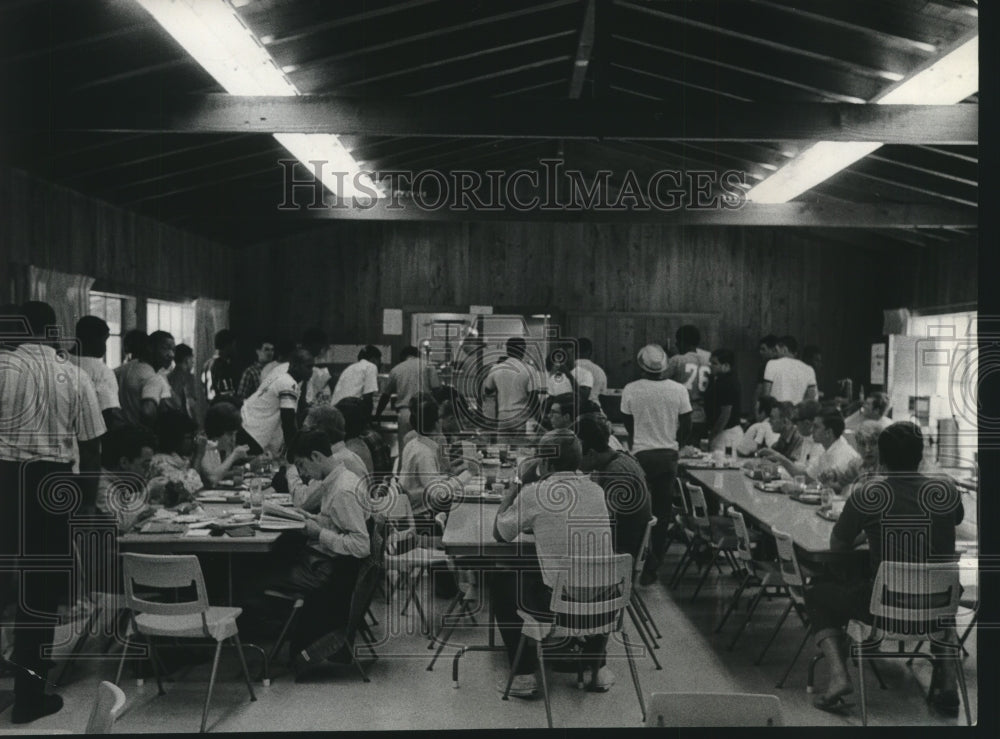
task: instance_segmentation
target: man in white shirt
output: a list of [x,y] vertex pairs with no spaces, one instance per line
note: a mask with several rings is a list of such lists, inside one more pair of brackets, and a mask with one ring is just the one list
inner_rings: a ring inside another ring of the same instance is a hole
[[[338,409],[327,405],[319,405],[311,408],[303,423],[302,432],[317,430],[324,432],[331,444],[331,455],[337,463],[341,463],[361,480],[368,483],[369,473],[362,459],[345,445],[345,418]],[[322,479],[303,481],[295,465],[289,465],[286,470],[286,478],[288,490],[295,505],[308,512],[317,512],[321,506]]]
[[76,324],[76,337],[79,343],[78,354],[73,355],[76,363],[90,379],[93,384],[106,427],[114,426],[120,407],[118,383],[114,371],[102,360],[106,353],[106,345],[111,331],[104,320],[96,316],[84,316]]
[[346,397],[356,397],[364,400],[367,408],[367,415],[371,416],[374,406],[374,396],[378,391],[378,374],[382,356],[381,351],[373,345],[366,345],[358,354],[358,360],[344,369],[337,381],[330,404],[335,405],[342,399]]
[[440,534],[435,525],[434,516],[447,507],[447,499],[456,492],[461,492],[461,484],[472,475],[463,471],[461,481],[451,477],[451,466],[441,442],[445,440],[440,430],[438,405],[430,395],[421,394],[412,398],[410,408],[413,433],[401,452],[399,482],[409,499],[415,523],[421,534]]
[[711,373],[710,364],[710,353],[699,351],[700,333],[694,325],[685,325],[678,328],[675,336],[678,353],[669,359],[665,377],[681,384],[688,390],[692,411],[692,433],[689,443],[695,445],[707,432],[704,400],[704,394],[707,389]]
[[173,361],[174,351],[174,337],[166,331],[156,331],[149,335],[146,355],[125,365],[120,378],[119,399],[124,417],[128,424],[154,427],[163,401],[168,400],[173,396],[166,373]]
[[816,400],[804,401],[796,406],[793,415],[795,422],[802,437],[802,443],[797,456],[792,458],[793,461],[807,467],[814,460],[819,458],[826,449],[812,437],[815,418],[821,413],[821,406]]
[[792,476],[803,475],[812,481],[827,485],[838,492],[857,477],[860,471],[862,461],[860,456],[847,442],[843,436],[844,420],[837,412],[827,412],[815,418],[813,426],[813,439],[823,446],[824,451],[818,458],[810,460],[809,465],[796,464],[787,458],[771,449],[760,450],[758,456],[772,459],[783,466]]
[[483,390],[486,395],[495,395],[497,399],[497,428],[503,431],[522,431],[528,420],[537,418],[539,411],[538,395],[545,386],[545,379],[538,370],[526,360],[526,343],[523,337],[514,336],[506,341],[506,357],[491,367],[483,385]]
[[882,430],[893,423],[892,419],[885,417],[889,402],[888,397],[884,392],[874,391],[868,393],[861,408],[845,419],[845,429],[850,432],[856,432],[863,422],[870,421],[877,423]]
[[773,397],[780,402],[789,402],[796,404],[802,401],[815,399],[817,382],[815,372],[811,367],[795,357],[798,347],[797,341],[792,336],[785,336],[778,340],[778,349],[781,356],[768,362],[765,368],[763,394]]
[[650,492],[653,514],[659,519],[651,534],[651,550],[639,583],[645,585],[654,582],[664,551],[671,518],[671,501],[678,462],[678,450],[690,436],[692,407],[687,389],[679,383],[663,377],[667,369],[667,355],[659,345],[651,344],[642,348],[637,355],[637,362],[642,378],[626,385],[622,392],[621,407],[632,453],[645,471]]
[[755,423],[750,425],[736,445],[735,450],[739,456],[752,456],[763,447],[769,447],[779,439],[780,435],[772,429],[769,420],[771,412],[778,405],[778,401],[771,397],[765,396],[759,399],[757,406],[758,411]]
[[430,393],[434,389],[440,387],[440,381],[436,370],[428,357],[421,359],[419,350],[413,346],[405,346],[401,352],[401,360],[390,372],[387,384],[381,395],[374,416],[379,417],[390,401],[392,395],[395,394],[394,406],[397,412],[397,437],[402,443],[411,429],[409,404],[411,400],[420,393]]
[[299,349],[294,352],[289,363],[279,365],[263,381],[254,394],[245,400],[241,408],[241,428],[237,431],[236,444],[249,446],[251,455],[258,455],[266,450],[276,457],[280,455],[282,448],[290,443],[297,431],[296,414],[300,390],[298,384],[310,378],[313,367],[313,357],[306,349]]
[[591,374],[593,381],[589,395],[590,399],[598,403],[601,394],[606,394],[608,388],[606,372],[592,360],[593,348],[592,341],[588,338],[580,338],[577,343],[577,347],[579,356],[576,362],[576,368],[586,370]]
[[[316,363],[324,360],[329,345],[326,333],[320,327],[314,327],[306,330],[303,334],[301,345],[312,354]],[[330,370],[326,367],[314,366],[312,375],[304,388],[304,401],[307,406],[311,406],[319,395],[327,386],[331,378]]]

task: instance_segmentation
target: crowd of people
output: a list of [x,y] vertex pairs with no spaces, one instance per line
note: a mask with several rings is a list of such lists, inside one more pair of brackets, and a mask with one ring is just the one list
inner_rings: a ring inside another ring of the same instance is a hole
[[[102,359],[110,332],[104,320],[88,315],[77,323],[75,348],[68,356],[45,337],[57,318],[49,305],[30,301],[17,309],[31,330],[0,348],[0,387],[5,421],[0,429],[0,473],[5,488],[22,494],[0,496],[3,554],[17,557],[35,546],[39,553],[64,555],[69,514],[57,514],[43,503],[47,475],[77,475],[81,511],[110,515],[123,530],[133,526],[155,506],[190,506],[199,490],[214,487],[255,458],[278,470],[270,484],[288,495],[306,518],[304,535],[253,578],[241,596],[246,622],[262,629],[268,622],[264,589],[307,595],[307,604],[291,641],[300,666],[340,654],[309,652],[325,632],[346,626],[352,586],[361,561],[372,554],[373,510],[366,501],[396,485],[411,509],[402,526],[429,547],[439,541],[454,493],[483,471],[478,448],[499,442],[538,450],[502,491],[493,535],[502,542],[533,532],[539,565],[535,572],[491,576],[489,585],[496,618],[515,676],[510,693],[526,698],[538,692],[535,655],[529,650],[515,659],[522,625],[518,608],[551,622],[550,596],[561,558],[626,553],[636,557],[652,516],[657,517],[640,586],[656,583],[677,513],[671,500],[681,458],[701,450],[770,461],[796,476],[831,487],[849,500],[830,546],[848,547],[865,530],[874,556],[878,520],[850,502],[862,486],[888,470],[904,481],[893,488],[904,511],[920,493],[918,427],[888,420],[886,395],[872,391],[855,410],[845,398],[818,391],[819,351],[808,346],[800,360],[794,337],[761,339],[762,367],[752,406],[754,418],[746,425],[735,352],[730,348],[702,349],[698,328],[684,325],[667,345],[647,344],[636,353],[637,379],[624,385],[617,407],[607,406],[607,377],[586,337],[550,353],[542,367],[531,360],[522,336],[506,340],[504,355],[471,382],[465,377],[443,381],[421,348],[406,347],[380,390],[381,351],[370,344],[337,377],[315,363],[328,346],[321,329],[305,330],[299,343],[263,338],[255,342],[253,364],[239,368],[235,334],[225,329],[215,336],[215,353],[195,378],[193,351],[165,331],[131,331],[124,336],[125,362],[113,372]],[[60,590],[50,578],[32,578],[15,629],[16,700],[13,721],[26,722],[60,709],[61,698],[43,693],[48,666],[38,648],[53,636],[37,614],[53,612]],[[851,598],[837,597],[839,582],[820,587],[810,601],[835,673],[818,707],[836,708],[850,688],[843,666],[842,625],[860,608],[868,579],[851,585]],[[616,679],[604,661],[605,640],[593,636],[575,651],[591,668],[591,689],[608,690]],[[940,516],[934,526],[952,529],[951,536],[933,534],[933,554],[954,552],[954,525],[962,519],[960,503],[957,516]],[[376,423],[390,403],[397,414],[396,454]],[[953,675],[942,672],[936,686],[953,696]],[[625,434],[618,439],[608,415],[621,413]],[[475,573],[456,573],[472,593],[478,585]],[[574,506],[558,505],[570,490]],[[396,530],[389,546],[403,540]]]

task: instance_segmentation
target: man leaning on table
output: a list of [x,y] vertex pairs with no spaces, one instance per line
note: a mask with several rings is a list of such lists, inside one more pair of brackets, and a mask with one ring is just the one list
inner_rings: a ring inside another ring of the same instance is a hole
[[[523,625],[517,610],[522,609],[541,622],[553,622],[554,615],[549,608],[558,571],[565,570],[567,557],[613,557],[614,552],[608,511],[603,489],[579,470],[582,455],[580,441],[567,429],[550,432],[543,437],[541,445],[554,448],[556,454],[543,458],[541,480],[524,486],[518,493],[511,485],[504,493],[495,519],[494,536],[497,541],[512,542],[522,533],[533,533],[539,566],[538,570],[500,571],[493,574],[490,584],[497,624],[515,675],[509,694],[519,697],[531,697],[538,692],[537,655],[533,649],[523,649],[518,665],[513,664]],[[615,677],[605,664],[606,635],[596,635],[584,638],[582,653],[590,662],[592,690],[603,692],[613,685]],[[505,677],[497,685],[498,690],[504,691],[507,682]]]
[[805,476],[811,480],[829,486],[838,492],[857,477],[859,473],[861,460],[860,456],[847,442],[843,436],[844,428],[844,418],[835,412],[827,412],[815,418],[813,429],[813,439],[823,447],[824,451],[818,458],[810,460],[807,466],[796,463],[772,449],[763,449],[758,452],[759,457],[771,459],[780,464],[793,476]]

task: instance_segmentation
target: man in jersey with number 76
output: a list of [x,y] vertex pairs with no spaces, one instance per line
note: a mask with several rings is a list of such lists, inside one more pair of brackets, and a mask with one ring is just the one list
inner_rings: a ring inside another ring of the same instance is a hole
[[665,377],[684,385],[688,389],[692,411],[692,431],[689,444],[695,445],[707,434],[707,420],[705,410],[704,394],[708,386],[710,374],[710,352],[699,349],[700,335],[698,328],[692,325],[683,325],[677,331],[675,336],[678,353],[670,358]]

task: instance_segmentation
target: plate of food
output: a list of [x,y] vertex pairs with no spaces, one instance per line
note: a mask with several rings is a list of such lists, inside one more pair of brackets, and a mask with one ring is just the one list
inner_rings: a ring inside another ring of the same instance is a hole
[[821,508],[816,511],[817,515],[826,520],[832,522],[836,522],[839,518],[839,513],[831,509],[825,508]]
[[805,504],[814,505],[818,505],[822,502],[822,497],[819,493],[803,492],[790,496],[792,499]]
[[763,492],[772,493],[783,493],[784,482],[779,480],[775,481],[761,482],[756,482],[754,486],[757,489]]

